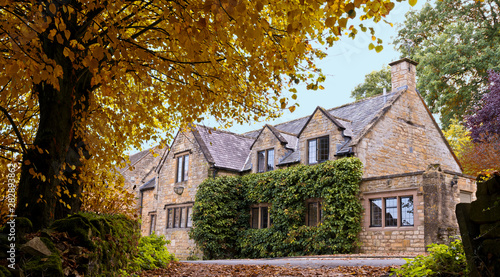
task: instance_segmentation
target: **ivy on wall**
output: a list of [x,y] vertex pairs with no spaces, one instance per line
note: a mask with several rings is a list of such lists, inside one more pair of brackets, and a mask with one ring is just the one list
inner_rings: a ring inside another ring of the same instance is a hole
[[[304,255],[346,253],[352,252],[358,243],[357,235],[361,229],[361,220],[362,208],[359,198],[359,185],[362,175],[362,164],[358,158],[343,158],[338,160],[325,162],[314,166],[300,165],[258,174],[250,174],[240,177],[223,177],[206,179],[199,187],[193,210],[194,227],[190,230],[190,235],[203,252],[206,259],[232,258],[256,258]],[[270,213],[273,223],[269,229],[250,229],[250,204],[271,203]],[[316,226],[306,226],[306,201],[310,198],[322,198],[323,221]]]

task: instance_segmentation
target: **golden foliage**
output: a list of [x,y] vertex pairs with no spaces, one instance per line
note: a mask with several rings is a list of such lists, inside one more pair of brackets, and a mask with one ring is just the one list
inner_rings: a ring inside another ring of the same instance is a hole
[[[38,127],[43,113],[49,113],[40,105],[45,99],[39,92],[50,85],[60,93],[53,97],[72,106],[72,125],[71,136],[79,138],[85,145],[92,162],[85,162],[79,176],[46,176],[32,163],[31,174],[43,182],[51,182],[58,177],[63,183],[57,190],[60,194],[65,191],[64,186],[78,180],[92,196],[86,196],[85,204],[88,209],[99,204],[108,212],[114,200],[119,200],[119,183],[110,168],[123,167],[124,152],[131,148],[139,148],[144,141],[155,138],[158,130],[164,130],[168,141],[175,130],[192,122],[201,121],[208,113],[224,126],[278,116],[283,108],[293,109],[282,91],[302,81],[311,89],[323,88],[317,84],[325,78],[312,61],[318,57],[324,57],[324,53],[312,46],[314,41],[331,46],[344,34],[354,38],[359,30],[374,33],[373,28],[349,25],[352,18],[378,22],[393,9],[395,0],[310,0],[199,0],[187,1],[177,0],[133,1],[125,0],[103,1],[94,0],[42,1],[28,0],[24,1],[0,0],[0,152],[0,160],[8,160],[9,151],[23,155],[41,131]],[[378,53],[382,49],[381,40],[374,37],[378,45],[370,44]],[[74,164],[55,164],[61,172]],[[54,155],[36,144],[41,154]],[[55,151],[59,142],[55,142],[50,151]],[[30,161],[25,159],[25,165],[30,166]]]
[[470,133],[456,118],[452,119],[448,130],[444,131],[444,134],[462,166],[464,173],[475,176],[481,175],[490,175],[491,173],[500,171],[500,141],[498,136],[493,136],[474,143],[470,137]]

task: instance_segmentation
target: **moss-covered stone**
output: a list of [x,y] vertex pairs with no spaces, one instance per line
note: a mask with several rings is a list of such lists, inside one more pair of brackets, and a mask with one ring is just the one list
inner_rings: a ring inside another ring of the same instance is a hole
[[[119,270],[126,267],[129,262],[137,253],[137,244],[140,237],[138,223],[119,215],[98,215],[90,213],[78,213],[67,218],[55,221],[50,228],[41,231],[40,236],[42,240],[53,253],[50,257],[42,258],[30,256],[22,266],[26,273],[32,276],[63,276],[62,259],[71,259],[73,266],[63,270],[86,276],[119,276]],[[61,232],[67,232],[67,236],[61,236]],[[57,247],[53,244],[52,240],[57,242]],[[38,273],[44,271],[43,275]],[[68,246],[69,242],[73,245]]]
[[52,253],[50,256],[46,257],[33,256],[28,259],[26,263],[22,265],[24,271],[27,276],[39,277],[45,276],[62,277],[64,276],[62,268],[62,259],[52,241],[47,238],[41,238],[42,241]]
[[58,220],[52,224],[51,229],[61,232],[67,232],[69,236],[76,237],[80,241],[80,245],[85,247],[91,250],[95,250],[95,246],[91,239],[92,236],[98,235],[98,231],[83,214],[76,214],[67,218]]

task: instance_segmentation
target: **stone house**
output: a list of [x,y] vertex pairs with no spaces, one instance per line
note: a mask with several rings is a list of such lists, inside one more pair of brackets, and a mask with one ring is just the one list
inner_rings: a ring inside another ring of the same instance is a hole
[[[147,235],[153,232],[165,235],[171,242],[168,249],[182,259],[196,252],[196,245],[187,235],[192,225],[191,214],[198,185],[208,177],[257,173],[300,164],[313,164],[349,156],[357,156],[364,163],[364,174],[360,187],[361,191],[360,200],[364,208],[362,231],[359,235],[362,253],[381,253],[424,252],[427,244],[446,242],[451,235],[458,234],[458,227],[454,213],[455,205],[460,202],[469,202],[475,198],[475,178],[462,174],[461,166],[416,88],[416,62],[405,58],[391,63],[392,92],[329,109],[318,107],[308,116],[243,134],[237,134],[197,125],[178,133],[169,149],[154,149],[155,153],[144,151],[130,157],[134,170],[124,173],[128,187],[138,194],[138,204],[142,217],[142,234]],[[267,228],[269,219],[267,207],[255,207],[249,211],[252,217],[251,228]],[[308,202],[308,219],[304,224],[315,225],[321,220],[319,211],[314,209],[320,200]]]

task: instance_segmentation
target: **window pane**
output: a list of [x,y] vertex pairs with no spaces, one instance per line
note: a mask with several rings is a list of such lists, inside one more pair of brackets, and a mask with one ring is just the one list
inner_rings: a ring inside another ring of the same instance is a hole
[[178,157],[177,160],[177,177],[176,181],[179,182],[183,181],[182,180],[182,157]]
[[413,226],[414,224],[414,211],[413,207],[414,207],[413,203],[413,199],[412,195],[407,197],[401,197],[400,199],[401,203],[401,226]]
[[257,208],[252,208],[251,211],[251,217],[252,221],[251,228],[259,229],[258,223],[259,219],[259,209]]
[[323,137],[318,139],[318,145],[319,143],[318,152],[318,156],[317,158],[318,162],[322,162],[328,160],[329,158],[329,144],[328,137]]
[[395,197],[393,198],[386,198],[385,201],[385,226],[397,226],[397,216],[398,218],[397,211],[397,198]]
[[188,180],[188,176],[189,160],[189,155],[185,155],[187,156],[184,156],[184,172],[183,181],[184,181]]
[[377,227],[381,227],[382,225],[382,203],[381,199],[371,199],[370,202],[370,226]]
[[182,228],[184,228],[186,225],[185,219],[186,221],[186,216],[185,211],[186,213],[186,209],[187,208],[183,207],[179,209],[181,210],[180,211],[179,215],[180,219],[180,223],[179,227]]
[[173,228],[173,210],[174,209],[171,208],[167,209],[167,228]]
[[318,222],[317,220],[318,218],[318,202],[308,203],[308,226],[316,226]]
[[265,172],[265,151],[260,151],[257,153],[258,159],[258,172]]
[[319,221],[322,222],[323,222],[323,212],[321,203],[322,202],[318,203],[319,217]]
[[261,228],[268,228],[268,208],[266,207],[261,207]]
[[272,149],[267,151],[267,171],[270,171],[274,169],[274,150]]
[[187,227],[192,227],[192,207],[187,207]]
[[308,141],[308,156],[309,154],[308,160],[309,164],[312,164],[317,163],[316,150],[317,152],[316,144],[316,140],[312,140]]
[[174,208],[174,224],[173,228],[179,228],[180,223],[180,219],[179,208]]
[[156,215],[152,214],[150,217],[150,230],[149,234],[151,235],[154,232],[156,224]]

